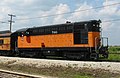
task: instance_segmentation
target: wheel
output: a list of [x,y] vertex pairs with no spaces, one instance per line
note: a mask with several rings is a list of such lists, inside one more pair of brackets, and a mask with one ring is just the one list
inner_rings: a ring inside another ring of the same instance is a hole
[[99,53],[93,53],[90,55],[90,59],[93,60],[98,60],[99,58]]

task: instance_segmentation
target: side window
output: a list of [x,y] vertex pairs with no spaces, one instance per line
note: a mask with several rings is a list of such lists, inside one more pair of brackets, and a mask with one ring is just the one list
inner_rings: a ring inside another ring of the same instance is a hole
[[0,45],[3,45],[3,40],[0,40]]
[[78,24],[74,25],[74,44],[88,44],[88,31],[87,24]]
[[81,38],[80,41],[81,39],[81,44],[87,44],[88,42],[88,31],[84,29],[85,30],[81,30]]

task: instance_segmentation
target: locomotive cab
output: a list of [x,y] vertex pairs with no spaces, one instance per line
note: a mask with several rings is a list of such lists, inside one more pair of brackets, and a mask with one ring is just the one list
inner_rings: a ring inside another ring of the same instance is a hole
[[[101,22],[100,20],[98,22],[93,24],[93,26],[94,28],[91,29],[94,29],[95,28],[97,30],[97,32],[99,32],[99,35],[97,35],[94,37],[95,39],[94,41],[96,42],[94,43],[95,44],[94,47],[95,49],[92,51],[91,56],[90,57],[95,59],[98,59],[98,58],[108,58],[108,54],[109,52],[108,52],[108,38],[107,37],[102,37],[102,34],[101,33],[102,31],[100,29],[102,28],[99,26]],[[93,32],[95,32],[93,31]],[[96,50],[94,51],[94,50]],[[95,53],[94,53],[95,52]]]

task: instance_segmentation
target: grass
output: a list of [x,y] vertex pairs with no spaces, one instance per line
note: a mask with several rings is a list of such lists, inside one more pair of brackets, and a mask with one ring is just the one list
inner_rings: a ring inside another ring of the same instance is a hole
[[31,74],[42,75],[50,76],[54,77],[63,78],[120,78],[120,74],[116,73],[113,73],[109,71],[101,69],[97,69],[83,68],[77,68],[65,67],[59,66],[43,67],[35,67],[35,65],[30,65],[20,64],[22,65],[15,64],[11,64],[15,62],[9,62],[7,63],[0,63],[0,69],[4,69],[7,70],[20,72],[25,73]]
[[112,53],[120,53],[120,46],[110,46],[109,48],[109,52]]
[[120,54],[109,54],[109,56],[108,60],[119,61],[120,61]]
[[120,46],[110,46],[109,49],[109,56],[108,60],[116,61],[120,61]]

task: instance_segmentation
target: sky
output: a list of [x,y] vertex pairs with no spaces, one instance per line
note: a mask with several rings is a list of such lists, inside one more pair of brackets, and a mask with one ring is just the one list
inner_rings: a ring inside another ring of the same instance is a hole
[[[8,20],[11,18],[7,15],[10,14],[16,15],[17,16],[12,18],[15,22],[12,26],[12,30],[13,32],[17,30],[22,28],[35,27],[49,25],[65,23],[67,21],[75,22],[93,20],[99,20],[99,19],[104,22],[101,23],[102,31],[102,35],[109,38],[109,45],[120,45],[120,8],[120,0],[1,0],[0,5],[0,31],[7,30],[9,30],[9,25]],[[74,13],[72,13],[59,15],[47,17],[42,17],[45,16],[53,15],[57,14],[66,13],[68,12],[72,12]],[[106,6],[108,7],[104,7],[95,9],[91,9],[92,8],[100,7],[101,6]],[[106,22],[109,20],[116,20],[114,19],[119,19],[118,21],[112,21]],[[116,5],[108,6],[106,5],[112,5],[110,4],[114,4]],[[86,11],[80,11],[81,10],[86,10]],[[87,10],[85,9],[89,9],[91,10]],[[77,11],[79,12],[75,12],[73,11]]]

